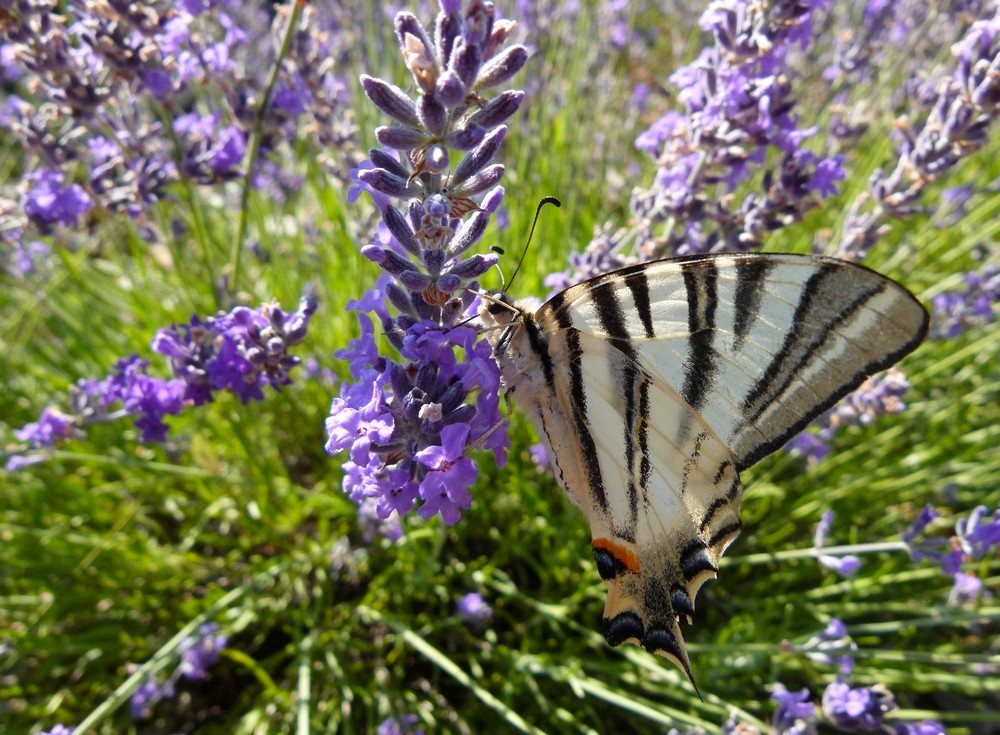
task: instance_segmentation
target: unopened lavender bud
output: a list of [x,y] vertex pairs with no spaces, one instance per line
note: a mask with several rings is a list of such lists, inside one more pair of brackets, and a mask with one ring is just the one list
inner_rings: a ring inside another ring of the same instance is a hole
[[407,33],[404,38],[403,47],[404,62],[423,92],[428,92],[432,90],[436,82],[438,70],[429,47],[414,35]]
[[518,73],[527,61],[528,53],[527,48],[519,44],[509,48],[486,63],[481,70],[474,84],[475,90],[483,90],[503,83]]
[[449,69],[439,77],[436,88],[438,97],[443,104],[448,107],[453,107],[462,103],[465,99],[467,90],[466,86],[461,80],[455,72]]
[[406,55],[406,35],[413,35],[420,41],[429,57],[433,60],[433,47],[422,23],[410,12],[402,11],[396,14],[394,22],[396,36],[402,50]]
[[449,273],[465,280],[476,278],[484,274],[497,263],[499,257],[495,254],[484,255],[480,254],[476,254],[471,257],[461,262],[449,270]]
[[446,425],[470,421],[476,410],[475,406],[468,404],[463,404],[443,418],[443,423]]
[[435,143],[426,148],[424,156],[424,163],[427,169],[436,172],[443,172],[449,167],[450,159],[448,151],[446,147]]
[[442,291],[449,294],[452,293],[462,286],[462,281],[458,276],[451,274],[446,274],[441,276],[436,280],[435,285]]
[[[445,323],[454,323],[462,317],[463,313],[467,310],[471,303],[465,301],[461,298],[450,298],[442,308],[442,318]],[[466,294],[465,289],[461,293]]]
[[398,279],[403,286],[412,292],[423,292],[435,282],[429,277],[416,271],[408,270],[399,275]]
[[504,139],[508,128],[504,126],[500,126],[490,132],[476,148],[464,156],[457,166],[451,179],[451,184],[453,188],[463,183],[467,178],[483,169],[495,155]]
[[471,88],[476,81],[482,65],[481,50],[478,45],[471,45],[463,42],[457,44],[450,61],[450,67],[467,88]]
[[412,198],[409,203],[407,212],[412,230],[415,232],[420,229],[423,217],[426,212],[423,202],[416,198]]
[[436,363],[427,361],[420,364],[414,384],[415,388],[425,395],[435,390],[439,369]]
[[447,123],[447,114],[445,106],[431,93],[422,95],[417,102],[417,113],[421,126],[435,137],[439,137],[445,132]]
[[484,47],[483,59],[488,59],[492,58],[498,49],[501,48],[516,27],[516,22],[506,19],[501,19],[494,22],[492,31],[489,38]]
[[403,215],[394,206],[388,205],[383,215],[383,220],[392,235],[401,246],[414,255],[420,255],[420,246],[413,237],[413,233]]
[[473,148],[481,142],[485,135],[486,129],[480,125],[474,124],[470,124],[456,131],[449,135],[447,141],[449,145],[459,150],[469,150]]
[[456,381],[449,386],[440,397],[438,402],[440,406],[442,413],[447,414],[455,410],[463,401],[467,392],[460,381]]
[[266,362],[267,356],[265,351],[258,347],[251,347],[246,350],[246,358],[252,365],[259,366]]
[[410,173],[400,162],[396,157],[380,149],[373,148],[369,150],[369,158],[371,162],[375,167],[384,169],[404,180],[407,179]]
[[452,196],[463,196],[468,197],[486,190],[492,187],[499,182],[503,175],[505,169],[502,164],[494,164],[487,167],[464,182],[464,184],[455,188],[452,192]]
[[414,102],[399,88],[380,79],[365,75],[361,75],[361,81],[364,92],[379,110],[406,126],[419,127],[419,120]]
[[391,283],[386,286],[386,294],[389,301],[397,310],[404,314],[412,313],[413,309],[412,303],[407,293],[396,284]]
[[276,335],[267,341],[266,346],[269,353],[275,354],[283,352],[287,349],[286,341],[280,336]]
[[384,169],[371,169],[358,172],[358,179],[376,190],[393,197],[404,197],[408,191],[408,183],[406,179],[391,173]]
[[431,248],[425,250],[423,254],[423,259],[428,272],[435,275],[441,272],[446,258],[444,250],[437,248]]
[[462,29],[462,22],[457,10],[453,12],[444,11],[439,15],[435,30],[435,43],[441,58],[445,63],[450,59],[456,40]]
[[493,3],[480,0],[472,0],[466,12],[465,25],[465,37],[470,43],[481,44],[488,39],[492,30],[494,11]]
[[448,247],[448,254],[453,256],[462,253],[478,241],[483,235],[489,219],[489,214],[485,212],[478,212],[464,221]]
[[384,146],[398,150],[407,151],[422,146],[430,140],[425,133],[415,128],[393,126],[389,127],[382,126],[376,129],[376,139]]
[[402,272],[412,269],[413,265],[401,256],[388,249],[373,245],[368,245],[361,248],[362,255],[370,260],[378,264],[389,273],[398,277]]
[[493,214],[496,211],[502,201],[505,191],[502,186],[497,186],[487,194],[483,199],[481,203],[482,209]]
[[450,200],[446,196],[439,194],[434,194],[427,198],[424,204],[427,215],[435,219],[439,220],[447,216],[450,210]]
[[505,121],[518,110],[525,97],[524,92],[519,90],[509,90],[498,95],[482,108],[469,117],[468,122],[490,129]]

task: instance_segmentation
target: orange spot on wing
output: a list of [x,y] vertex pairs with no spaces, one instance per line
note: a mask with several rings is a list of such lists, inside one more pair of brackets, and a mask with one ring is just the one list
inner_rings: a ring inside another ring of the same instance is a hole
[[631,572],[636,573],[639,571],[639,563],[635,554],[630,550],[607,539],[600,538],[592,540],[592,548],[604,550],[608,552],[620,563]]

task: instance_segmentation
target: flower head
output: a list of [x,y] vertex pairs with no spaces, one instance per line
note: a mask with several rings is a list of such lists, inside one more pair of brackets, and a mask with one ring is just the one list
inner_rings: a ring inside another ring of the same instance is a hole
[[491,607],[480,594],[472,592],[464,595],[456,602],[456,609],[459,615],[467,622],[476,626],[486,626],[492,619],[493,611]]

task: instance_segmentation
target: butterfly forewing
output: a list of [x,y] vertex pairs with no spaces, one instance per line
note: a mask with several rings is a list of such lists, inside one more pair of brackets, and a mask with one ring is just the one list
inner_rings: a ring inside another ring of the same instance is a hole
[[697,256],[648,263],[605,274],[565,290],[548,301],[534,314],[485,307],[480,313],[486,327],[510,322],[515,330],[490,329],[494,345],[506,335],[496,356],[507,388],[533,421],[546,444],[562,486],[589,518],[598,569],[608,588],[603,631],[612,646],[630,640],[671,659],[692,676],[677,620],[692,616],[698,588],[716,573],[719,558],[739,532],[741,488],[737,472],[770,453],[871,374],[890,365],[917,346],[927,330],[927,313],[904,288],[868,269],[823,257],[758,254]]

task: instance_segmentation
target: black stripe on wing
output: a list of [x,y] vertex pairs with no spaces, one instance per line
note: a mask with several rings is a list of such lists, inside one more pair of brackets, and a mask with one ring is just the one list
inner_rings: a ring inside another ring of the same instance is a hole
[[[834,281],[838,277],[849,277],[846,265],[832,260],[819,263],[818,269],[804,286],[792,320],[793,325],[805,324],[822,325],[822,329],[810,330],[805,340],[801,331],[794,328],[787,333],[783,344],[743,402],[744,421],[733,434],[738,435],[762,416],[774,402],[779,401],[805,367],[814,361],[823,359],[823,346],[829,342],[833,332],[852,318],[876,297],[891,288],[898,289],[909,298],[913,297],[892,281],[880,275],[865,289],[833,315],[823,313],[829,303],[836,303],[838,286]],[[827,393],[821,400],[804,408],[799,418],[776,435],[754,446],[740,458],[738,469],[742,471],[782,446],[824,412],[856,388],[868,377],[894,364],[920,344],[926,334],[928,319],[924,310],[922,323],[912,336],[897,349],[880,355],[846,375],[836,389]],[[862,266],[852,265],[848,267],[862,269]]]
[[582,368],[582,350],[579,331],[573,327],[572,319],[568,311],[560,306],[566,290],[555,296],[549,303],[553,304],[555,317],[566,341],[568,355],[567,364],[570,374],[570,390],[572,421],[581,445],[581,450],[592,498],[601,511],[606,511],[608,507],[608,500],[596,445],[591,432],[590,422],[587,413],[587,403]]

